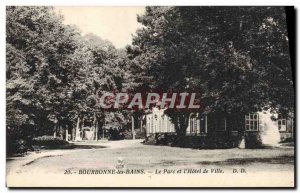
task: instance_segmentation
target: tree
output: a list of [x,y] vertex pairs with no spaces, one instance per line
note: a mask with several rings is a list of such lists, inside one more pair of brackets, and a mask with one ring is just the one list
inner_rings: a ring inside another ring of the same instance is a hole
[[[218,112],[227,115],[236,115],[259,111],[266,107],[278,111],[282,109],[292,110],[293,102],[286,102],[282,99],[288,95],[292,101],[293,95],[291,68],[288,50],[288,42],[286,36],[285,14],[283,8],[277,7],[147,7],[145,15],[138,17],[138,21],[144,25],[143,29],[138,30],[132,46],[128,50],[133,66],[137,66],[139,77],[136,81],[147,86],[150,91],[154,89],[185,91],[195,91],[201,93],[200,99],[202,104],[201,113],[209,113]],[[175,123],[180,122],[177,133],[183,134],[186,129],[188,113],[182,113],[169,109],[169,112]],[[273,78],[275,74],[281,78]]]
[[[63,113],[65,97],[64,90],[68,87],[68,83],[72,80],[67,76],[70,65],[65,62],[70,54],[76,49],[76,45],[75,40],[79,34],[76,30],[62,24],[62,18],[56,15],[51,7],[7,7],[7,35],[6,39],[7,45],[7,93],[8,111],[17,111],[23,115],[20,121],[16,121],[14,116],[7,116],[8,126],[15,127],[19,127],[25,124],[29,125],[36,130],[46,129],[45,127],[51,127],[54,118]],[[18,126],[12,124],[18,122]],[[14,115],[9,113],[8,115]]]

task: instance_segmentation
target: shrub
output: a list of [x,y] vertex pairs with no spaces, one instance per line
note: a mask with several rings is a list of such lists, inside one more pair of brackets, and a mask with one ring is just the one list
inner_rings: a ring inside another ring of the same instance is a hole
[[108,136],[109,140],[120,140],[124,139],[124,134],[121,130],[114,128],[115,129],[111,129],[113,128],[109,129],[109,134]]
[[6,150],[7,156],[9,156],[19,154],[23,154],[29,150],[32,150],[32,147],[30,143],[30,139],[24,135],[20,129],[7,128],[6,143]]
[[[140,129],[135,129],[135,139],[144,139],[146,135],[145,132],[145,130],[141,132]],[[132,134],[132,130],[131,129],[129,130],[120,131],[123,133],[124,137],[124,139],[131,139],[133,138]]]
[[26,152],[28,148],[28,145],[26,141],[22,139],[18,140],[16,142],[18,148],[17,149],[17,153],[21,153],[22,154]]
[[43,147],[49,149],[58,148],[62,148],[69,145],[69,143],[68,142],[58,138],[54,138],[53,136],[39,136],[41,137],[37,137],[33,139],[33,145]]
[[292,137],[287,137],[289,138],[284,138],[284,139],[280,141],[280,143],[284,143],[293,142],[294,141]]
[[259,132],[246,132],[245,137],[245,142],[246,148],[252,149],[253,148],[259,148],[263,147],[261,136]]
[[232,148],[237,147],[240,141],[241,137],[242,136],[236,135],[238,136],[233,136],[227,133],[221,132],[216,132],[203,136],[190,135],[188,136],[179,136],[174,133],[159,133],[153,134],[147,137],[144,143],[144,144],[151,145],[163,145],[180,147],[187,148],[211,149],[221,149]]
[[19,139],[12,141],[8,142],[7,149],[7,155],[9,155],[22,154],[26,153],[29,149],[31,149],[28,143],[23,139]]

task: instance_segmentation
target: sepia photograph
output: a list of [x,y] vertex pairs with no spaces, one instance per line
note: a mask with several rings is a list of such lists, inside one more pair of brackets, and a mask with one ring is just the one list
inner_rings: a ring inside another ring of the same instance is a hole
[[16,6],[8,5],[6,9],[6,32],[6,187],[11,188],[214,188],[294,188],[296,183],[295,156],[296,127],[295,114],[295,8],[291,6]]

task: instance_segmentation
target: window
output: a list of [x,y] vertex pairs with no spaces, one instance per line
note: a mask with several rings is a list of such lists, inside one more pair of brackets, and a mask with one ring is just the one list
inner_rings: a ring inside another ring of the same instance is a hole
[[194,131],[193,118],[191,118],[190,121],[190,132],[193,133]]
[[197,120],[198,119],[194,118],[194,132],[197,133]]
[[279,131],[286,131],[287,130],[286,125],[286,119],[279,119],[278,122],[278,127]]
[[259,115],[257,114],[248,114],[250,115],[246,115],[245,118],[245,130],[248,131],[258,131],[259,129]]
[[190,117],[189,124],[190,129],[189,130],[190,133],[197,133],[198,125],[198,123],[196,122],[200,121],[196,118],[198,117]]

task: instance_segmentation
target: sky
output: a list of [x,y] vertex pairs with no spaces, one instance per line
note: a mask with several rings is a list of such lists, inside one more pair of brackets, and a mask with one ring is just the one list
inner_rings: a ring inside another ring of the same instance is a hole
[[124,48],[127,44],[131,44],[132,36],[139,27],[142,25],[138,23],[136,18],[137,14],[143,14],[145,9],[144,7],[99,7],[74,7],[55,7],[56,11],[61,13],[64,17],[64,23],[76,25],[81,31],[83,35],[88,33],[92,33],[99,36],[103,39],[106,39],[112,42],[116,48]]

